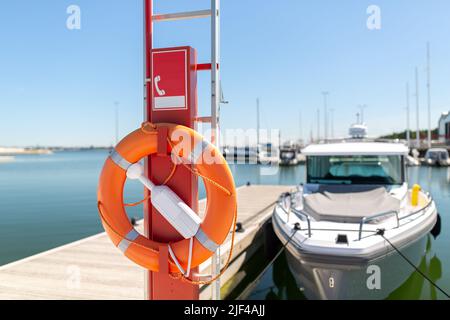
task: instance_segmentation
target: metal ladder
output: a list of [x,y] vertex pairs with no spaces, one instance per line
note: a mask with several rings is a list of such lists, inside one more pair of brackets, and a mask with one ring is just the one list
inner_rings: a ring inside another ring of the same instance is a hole
[[[162,14],[155,14],[151,13],[152,23],[193,19],[211,17],[211,62],[204,64],[197,64],[197,71],[211,70],[211,115],[206,117],[199,117],[195,120],[198,122],[211,124],[211,143],[215,144],[220,151],[219,121],[220,109],[220,103],[226,103],[222,98],[220,79],[220,0],[211,0],[211,8],[206,10],[200,10],[196,11]],[[221,266],[220,259],[220,248],[212,255],[211,268],[212,275],[216,275],[220,273]],[[221,289],[220,278],[211,284],[212,296],[213,300],[221,300],[220,287]],[[145,79],[146,86],[151,80]],[[151,0],[144,0],[144,7],[146,7],[146,2]]]

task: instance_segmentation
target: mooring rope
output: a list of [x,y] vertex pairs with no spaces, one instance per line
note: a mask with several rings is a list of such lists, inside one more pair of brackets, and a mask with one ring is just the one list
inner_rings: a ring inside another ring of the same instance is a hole
[[390,240],[384,236],[385,230],[386,229],[378,229],[376,233],[376,234],[381,236],[401,257],[410,265],[414,268],[416,272],[417,272],[424,278],[432,285],[441,292],[448,298],[450,299],[450,295],[443,289],[433,281],[426,275],[407,258]]
[[[294,225],[294,230],[292,234],[288,239],[286,242],[273,258],[257,277],[252,283],[253,284],[259,282],[260,280],[271,266],[273,265],[278,258],[285,250],[297,232],[301,230],[299,222]],[[236,300],[241,300],[246,298],[246,295],[249,289],[253,287],[251,285],[239,295]]]

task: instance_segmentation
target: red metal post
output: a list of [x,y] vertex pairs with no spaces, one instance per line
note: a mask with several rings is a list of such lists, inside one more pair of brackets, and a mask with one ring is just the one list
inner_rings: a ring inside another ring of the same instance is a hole
[[[145,119],[153,123],[166,122],[179,124],[195,129],[195,120],[197,116],[197,94],[196,53],[193,48],[187,47],[160,49],[152,49],[152,0],[145,0],[145,26],[146,100]],[[146,298],[152,300],[199,300],[199,287],[191,285],[181,281],[172,279],[167,272],[166,264],[159,273],[149,271],[146,282]],[[182,238],[148,201],[144,207],[145,234],[151,239],[162,242],[176,241]],[[198,211],[198,193],[197,178],[186,168],[179,166],[173,178],[169,181],[168,186],[178,194],[194,211]],[[169,156],[164,157],[160,154],[148,158],[146,162],[146,171],[149,178],[156,183],[164,181],[171,171],[173,164]],[[168,257],[167,252],[161,252],[161,258],[160,263],[168,263]],[[182,73],[184,67],[186,78],[182,79],[172,75]],[[180,91],[184,84],[185,99]],[[179,61],[185,56],[184,66]],[[164,152],[164,148],[159,148],[158,153]],[[198,272],[195,268],[192,272]]]

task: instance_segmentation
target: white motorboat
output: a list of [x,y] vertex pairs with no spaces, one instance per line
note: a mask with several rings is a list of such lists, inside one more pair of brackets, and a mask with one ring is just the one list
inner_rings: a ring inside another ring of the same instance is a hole
[[447,149],[441,148],[432,148],[426,151],[425,157],[423,161],[425,165],[434,166],[450,166],[450,162],[449,155]]
[[[272,221],[275,232],[283,244],[286,244],[288,263],[298,285],[307,297],[313,299],[377,299],[384,298],[404,282],[413,271],[409,265],[401,267],[399,263],[403,258],[397,253],[396,248],[417,265],[425,249],[426,237],[437,222],[437,212],[435,203],[429,194],[416,188],[410,190],[407,179],[405,159],[409,150],[404,144],[355,140],[336,143],[310,145],[301,151],[306,157],[306,183],[291,192],[282,195],[274,209]],[[374,273],[379,273],[381,284],[376,281],[378,274]]]
[[294,148],[288,147],[284,147],[280,149],[280,165],[287,165],[285,166],[292,165],[296,165],[299,163],[298,156],[298,150]]
[[288,141],[282,145],[280,149],[280,165],[287,166],[291,166],[306,162],[304,157],[301,153],[301,148],[299,143],[292,141]]

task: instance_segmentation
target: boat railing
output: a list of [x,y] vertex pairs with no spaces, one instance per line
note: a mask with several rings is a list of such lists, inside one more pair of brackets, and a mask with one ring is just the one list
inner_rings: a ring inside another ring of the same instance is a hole
[[287,210],[284,205],[283,200],[282,201],[283,195],[278,202],[278,207],[279,207],[284,211],[288,218],[288,220],[291,213],[292,212],[300,218],[300,217],[304,217],[306,219],[308,227],[308,237],[310,238],[312,234],[311,231],[311,222],[310,218],[308,214],[298,210],[294,208],[292,208],[292,202],[290,208]]
[[362,236],[363,229],[363,225],[368,222],[381,217],[394,214],[396,215],[397,224],[397,228],[401,227],[400,226],[400,221],[421,213],[424,214],[428,208],[432,205],[433,201],[433,199],[428,193],[427,195],[429,200],[427,204],[419,209],[412,212],[404,216],[399,217],[399,212],[397,211],[391,211],[383,213],[372,215],[374,216],[365,217],[361,220],[359,229],[359,233],[358,240],[361,240]]
[[363,227],[365,223],[372,221],[379,218],[395,214],[397,223],[397,228],[400,227],[400,223],[399,212],[397,211],[387,211],[389,212],[385,212],[376,214],[369,216],[363,217],[361,220],[359,227],[358,240],[361,240],[362,238]]
[[433,198],[428,194],[427,194],[429,199],[428,203],[424,206],[419,209],[412,212],[407,215],[400,217],[400,220],[402,220],[418,214],[422,212],[423,213],[431,206],[433,202]]
[[306,218],[308,227],[308,237],[310,238],[312,234],[311,231],[311,223],[309,215],[303,212],[304,211],[296,210],[295,208],[290,210],[294,211],[292,212],[298,216],[304,216],[302,217]]
[[[400,216],[399,211],[391,211],[379,213],[369,216],[362,218],[359,224],[358,237],[359,242],[362,238],[363,228],[365,224],[376,219],[391,215],[395,215],[396,219],[396,228],[400,228],[400,222],[403,220],[418,214],[422,212],[423,214],[431,206],[433,202],[433,198],[428,194],[427,195],[429,200],[427,204],[419,209],[412,212],[404,216]],[[311,220],[309,215],[301,210],[298,210],[292,207],[292,203],[289,209],[286,209],[283,202],[282,198],[281,196],[278,202],[278,206],[285,212],[289,219],[291,212],[300,218],[302,217],[306,219],[308,228],[308,237],[311,238],[312,233],[311,224]]]

